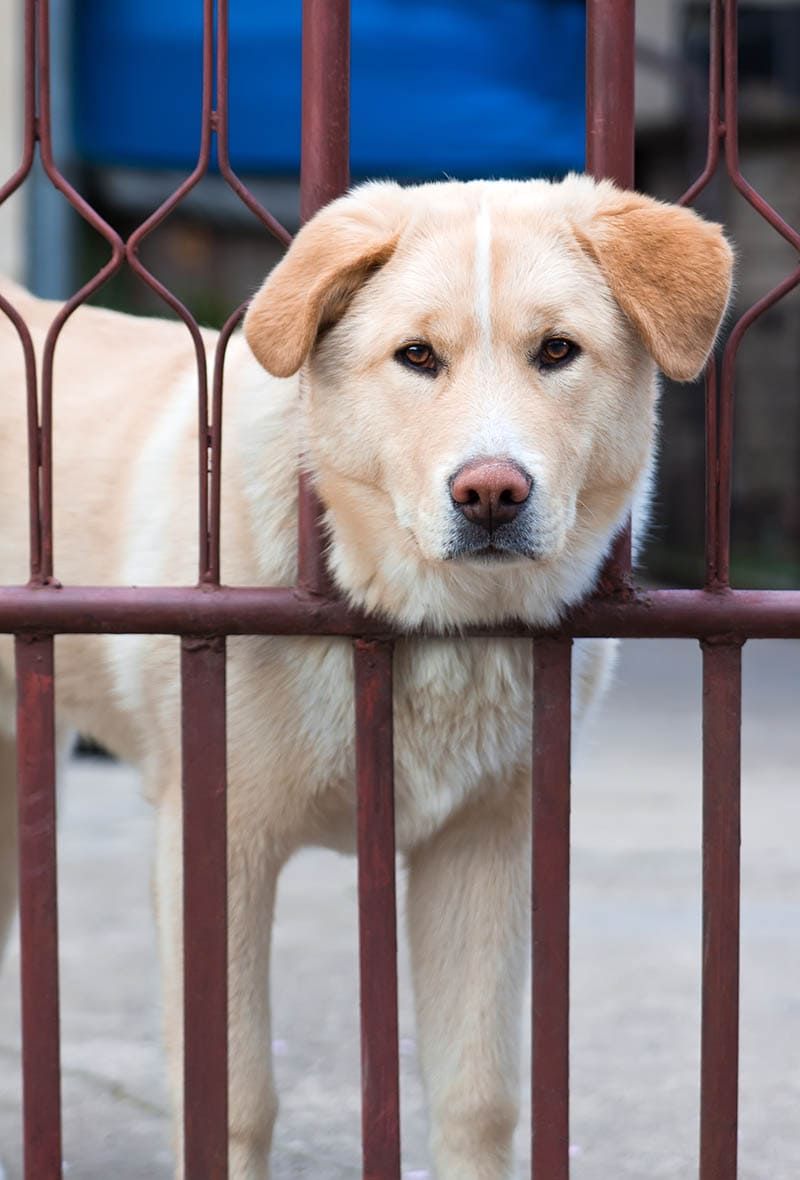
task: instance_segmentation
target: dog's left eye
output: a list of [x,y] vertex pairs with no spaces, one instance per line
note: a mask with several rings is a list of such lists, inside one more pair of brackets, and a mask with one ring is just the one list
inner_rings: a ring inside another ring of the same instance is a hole
[[395,359],[405,366],[425,373],[429,375],[435,375],[439,368],[439,361],[431,346],[422,342],[416,342],[399,349],[395,354]]
[[573,359],[580,351],[579,347],[567,338],[555,337],[544,340],[536,359],[542,368],[553,368],[563,365]]

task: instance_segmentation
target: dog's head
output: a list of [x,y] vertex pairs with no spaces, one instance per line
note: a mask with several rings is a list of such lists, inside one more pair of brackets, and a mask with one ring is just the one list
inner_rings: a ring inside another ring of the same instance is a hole
[[308,459],[329,516],[334,571],[340,584],[356,601],[410,623],[456,624],[515,615],[544,623],[589,589],[614,534],[647,478],[655,439],[656,366],[679,381],[695,378],[707,359],[728,300],[732,254],[719,228],[690,212],[575,175],[561,182],[450,182],[405,189],[391,183],[368,184],[327,207],[308,223],[252,302],[244,325],[255,356],[272,375],[287,377],[308,365]]

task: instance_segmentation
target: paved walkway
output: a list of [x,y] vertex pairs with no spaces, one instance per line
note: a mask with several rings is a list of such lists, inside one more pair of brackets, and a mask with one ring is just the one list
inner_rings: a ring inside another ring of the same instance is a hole
[[[687,1180],[696,1175],[698,1084],[700,913],[700,657],[694,643],[628,643],[616,685],[576,765],[574,814],[573,1021],[573,1180]],[[123,768],[85,762],[72,765],[66,787],[60,846],[65,1150],[67,1180],[169,1180],[170,1154],[159,1032],[155,943],[148,896],[152,815],[139,799],[135,775]],[[741,1180],[796,1180],[800,1173],[800,790],[800,727],[797,720],[800,644],[751,644],[745,651]],[[276,1147],[275,1179],[357,1180],[359,1119],[354,866],[351,861],[315,851],[297,857],[283,879],[276,932],[274,1036],[282,1104]],[[11,953],[0,978],[0,1150],[9,1180],[20,1180],[17,956]],[[405,962],[401,1018],[405,1180],[428,1177],[422,1100],[417,1074]],[[520,1178],[526,1176],[525,1128],[520,1132]]]

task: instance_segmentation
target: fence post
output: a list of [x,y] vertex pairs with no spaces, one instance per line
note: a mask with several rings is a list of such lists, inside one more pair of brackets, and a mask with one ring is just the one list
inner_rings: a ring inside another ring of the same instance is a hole
[[[635,0],[587,0],[586,23],[586,170],[597,179],[609,178],[623,188],[632,188],[634,182],[635,102]],[[616,539],[601,578],[601,585],[608,590],[621,589],[628,585],[631,568],[631,528],[630,521]]]
[[399,1064],[393,748],[393,645],[387,641],[358,640],[355,645],[356,764],[358,805],[358,864],[362,1087],[362,1143],[364,1180],[400,1180]]
[[569,1001],[571,660],[571,639],[541,639],[533,642],[533,782],[532,915],[532,1165],[534,1180],[569,1180]]
[[[346,191],[349,181],[350,24],[350,0],[303,0],[300,218],[304,223],[326,204]],[[300,475],[298,510],[298,585],[314,593],[330,593],[330,581],[325,561],[321,505],[306,475]]]
[[183,833],[184,998],[184,1154],[186,1180],[228,1180],[228,962],[226,742],[226,647],[224,637],[203,639],[183,638],[181,646]]
[[15,647],[17,683],[17,734],[22,1032],[24,1142],[24,1180],[59,1180],[62,1175],[58,928],[57,905],[54,680],[54,641],[52,637],[17,637]]
[[741,659],[741,642],[703,642],[703,933],[701,1111],[700,1180],[737,1180],[739,995]]

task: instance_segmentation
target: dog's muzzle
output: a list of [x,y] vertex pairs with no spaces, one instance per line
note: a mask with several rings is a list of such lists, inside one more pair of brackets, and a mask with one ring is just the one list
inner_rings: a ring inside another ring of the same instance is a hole
[[501,559],[516,556],[533,557],[531,498],[534,480],[521,466],[506,458],[480,458],[465,465],[450,478],[449,486],[452,509],[456,517],[453,526],[448,558],[471,557]]

